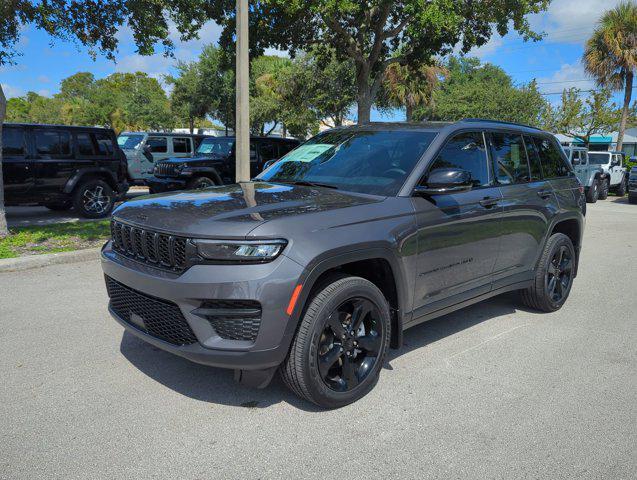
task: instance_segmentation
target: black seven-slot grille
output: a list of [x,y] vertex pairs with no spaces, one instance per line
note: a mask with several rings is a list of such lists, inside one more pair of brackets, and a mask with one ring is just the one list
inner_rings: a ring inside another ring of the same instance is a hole
[[197,339],[182,314],[178,306],[174,303],[152,297],[125,286],[106,275],[107,292],[110,298],[110,306],[114,313],[124,321],[156,338],[163,340],[174,345],[190,345],[196,343]]
[[203,303],[201,307],[194,311],[193,313],[208,320],[213,328],[220,337],[228,340],[255,341],[259,331],[261,320],[261,306],[258,301],[248,300],[208,300]]
[[111,224],[112,247],[115,251],[126,256],[151,265],[164,269],[180,272],[186,268],[186,251],[187,239],[182,237],[174,236],[132,226],[113,220]]
[[176,169],[179,164],[165,163],[157,163],[155,170],[155,175],[160,176],[176,176]]

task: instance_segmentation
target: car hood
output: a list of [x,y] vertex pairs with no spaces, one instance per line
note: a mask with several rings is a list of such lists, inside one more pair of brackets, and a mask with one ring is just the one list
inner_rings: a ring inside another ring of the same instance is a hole
[[321,187],[313,187],[261,182],[248,183],[213,187],[206,189],[145,196],[122,204],[112,213],[115,219],[150,229],[158,230],[183,236],[205,238],[245,238],[257,227],[269,221],[304,215],[308,215],[374,203],[382,201],[383,197],[372,196],[347,192],[341,192]]

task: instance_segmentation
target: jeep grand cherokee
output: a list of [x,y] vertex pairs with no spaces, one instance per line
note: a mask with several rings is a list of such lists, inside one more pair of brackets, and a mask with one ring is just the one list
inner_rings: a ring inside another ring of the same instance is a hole
[[113,317],[131,333],[160,348],[199,363],[233,369],[239,382],[264,388],[278,369],[286,384],[301,397],[330,409],[359,399],[375,386],[389,347],[400,348],[404,329],[506,291],[520,290],[523,303],[546,313],[563,307],[577,272],[585,205],[583,190],[555,138],[535,128],[489,121],[467,120],[455,123],[379,124],[334,129],[315,136],[260,174],[253,182],[147,197],[120,205],[112,216],[112,239],[105,246],[101,255]]

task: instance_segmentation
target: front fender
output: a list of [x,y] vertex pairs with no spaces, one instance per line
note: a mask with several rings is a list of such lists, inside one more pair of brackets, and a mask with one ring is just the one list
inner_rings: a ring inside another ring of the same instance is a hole
[[67,194],[71,193],[83,178],[90,176],[104,177],[112,188],[117,191],[118,189],[118,182],[116,176],[112,171],[102,167],[93,167],[91,168],[79,169],[75,171],[66,184],[63,190],[63,192]]

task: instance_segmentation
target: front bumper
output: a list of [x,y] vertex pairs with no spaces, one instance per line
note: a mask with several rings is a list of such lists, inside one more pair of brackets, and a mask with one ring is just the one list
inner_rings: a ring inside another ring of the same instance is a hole
[[158,177],[154,176],[146,180],[146,184],[152,189],[153,193],[158,193],[186,189],[188,180],[186,179],[175,177]]
[[[297,323],[286,314],[287,305],[303,269],[300,265],[283,255],[270,263],[251,265],[195,265],[180,275],[156,269],[122,256],[111,249],[109,241],[102,251],[102,267],[105,275],[125,286],[143,294],[175,303],[197,339],[195,343],[188,345],[174,345],[144,332],[116,314],[109,305],[110,314],[129,332],[157,347],[195,362],[207,365],[238,370],[261,370],[278,366],[286,357]],[[193,313],[205,300],[253,300],[261,303],[261,320],[258,334],[255,341],[231,340],[221,338],[215,331],[208,320]]]

